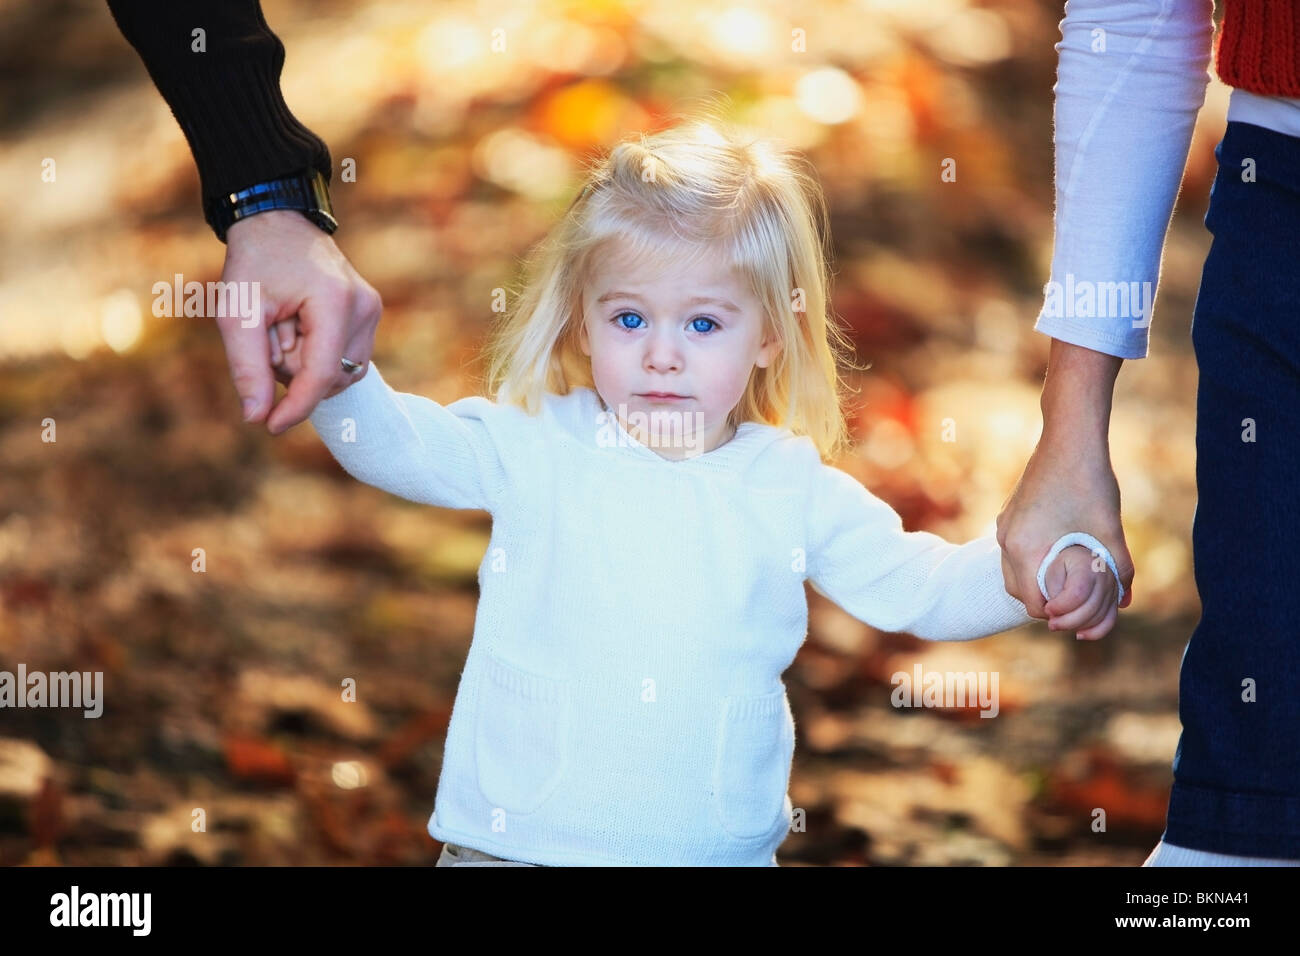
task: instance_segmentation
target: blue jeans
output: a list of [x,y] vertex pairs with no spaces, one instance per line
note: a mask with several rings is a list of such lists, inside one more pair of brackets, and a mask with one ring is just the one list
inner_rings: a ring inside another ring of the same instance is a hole
[[1203,613],[1183,653],[1178,710],[1183,728],[1173,764],[1174,779],[1163,840],[1174,845],[1220,853],[1275,858],[1300,858],[1300,521],[1300,139],[1246,123],[1231,122],[1216,150],[1219,166],[1204,224],[1213,236],[1195,306],[1191,334],[1199,372],[1196,437],[1198,501],[1193,522],[1194,571]]

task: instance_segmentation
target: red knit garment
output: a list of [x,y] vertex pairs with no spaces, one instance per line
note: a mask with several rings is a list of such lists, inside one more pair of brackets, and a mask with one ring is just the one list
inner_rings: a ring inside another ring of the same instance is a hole
[[1216,40],[1215,59],[1218,76],[1225,84],[1263,95],[1300,97],[1300,0],[1224,0],[1223,16]]

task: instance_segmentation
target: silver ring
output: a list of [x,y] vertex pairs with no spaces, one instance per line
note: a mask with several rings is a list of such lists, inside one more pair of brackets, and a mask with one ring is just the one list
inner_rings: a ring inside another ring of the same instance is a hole
[[345,358],[341,358],[340,361],[343,370],[351,374],[359,371],[362,367],[362,365],[351,361]]

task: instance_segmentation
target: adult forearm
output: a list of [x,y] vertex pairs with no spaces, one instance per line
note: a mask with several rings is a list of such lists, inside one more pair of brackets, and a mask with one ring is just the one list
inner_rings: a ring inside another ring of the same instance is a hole
[[1055,189],[1054,238],[1050,278],[1035,329],[1049,336],[1125,358],[1146,357],[1164,240],[1207,84],[1213,25],[1211,0],[1069,0],[1063,22],[1054,103]]
[[137,52],[158,89],[175,116],[191,148],[200,177],[205,216],[211,222],[210,204],[224,194],[314,166],[330,179],[331,159],[325,143],[295,118],[282,97],[279,84],[285,53],[283,44],[267,24],[257,0],[107,0],[120,31]]
[[1043,442],[1050,444],[1108,446],[1108,433],[1115,381],[1124,360],[1119,357],[1053,338],[1040,402],[1043,418]]

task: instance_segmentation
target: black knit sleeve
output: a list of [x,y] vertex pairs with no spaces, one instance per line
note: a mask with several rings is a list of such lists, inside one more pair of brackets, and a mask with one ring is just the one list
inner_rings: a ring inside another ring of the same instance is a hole
[[[295,118],[284,101],[279,84],[286,49],[267,24],[257,0],[107,0],[120,31],[140,55],[152,79],[183,130],[198,168],[205,219],[212,225],[212,200],[259,182],[315,167],[329,180],[332,160],[326,144]],[[194,29],[203,28],[206,52],[194,52]]]

